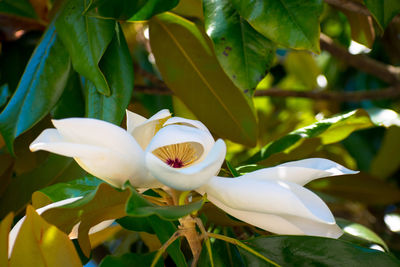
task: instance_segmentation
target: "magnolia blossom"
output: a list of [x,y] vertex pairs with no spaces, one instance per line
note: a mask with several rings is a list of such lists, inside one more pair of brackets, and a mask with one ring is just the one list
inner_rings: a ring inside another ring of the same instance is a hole
[[129,180],[134,187],[151,188],[168,186],[177,190],[195,190],[201,194],[207,193],[207,198],[217,206],[237,218],[268,231],[281,234],[303,234],[338,238],[342,233],[328,207],[317,195],[302,186],[310,181],[322,177],[356,173],[334,162],[324,159],[309,159],[286,163],[272,168],[266,168],[235,178],[216,177],[226,156],[226,144],[220,139],[215,141],[209,131],[201,122],[172,116],[168,110],[162,110],[148,119],[127,110],[127,130],[100,120],[84,118],[74,118],[52,121],[56,129],[46,129],[30,146],[31,151],[44,150],[74,158],[83,169],[114,186],[121,187]]

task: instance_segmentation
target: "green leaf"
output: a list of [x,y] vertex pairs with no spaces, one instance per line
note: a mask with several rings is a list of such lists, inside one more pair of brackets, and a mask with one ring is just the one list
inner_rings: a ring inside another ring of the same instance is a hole
[[10,14],[23,17],[34,18],[38,18],[37,14],[36,14],[34,9],[29,0],[17,0],[19,1],[11,0],[3,0],[1,1],[0,2],[0,13],[3,13]]
[[30,128],[49,113],[60,97],[67,83],[70,71],[70,60],[67,52],[60,41],[53,24],[51,24],[45,33],[30,59],[23,75],[14,94],[4,110],[0,115],[0,131],[5,141],[10,152],[14,153],[13,143],[15,138]]
[[26,218],[20,229],[14,245],[9,264],[10,267],[27,266],[57,266],[64,267],[69,266],[73,267],[83,266],[72,242],[67,235],[48,222],[36,213],[32,206],[28,206],[26,214]]
[[2,108],[7,102],[8,98],[10,94],[9,88],[7,84],[5,84],[0,87],[0,108]]
[[[358,266],[382,266],[389,267],[399,266],[400,262],[395,258],[390,255],[377,250],[364,248],[350,243],[335,239],[319,237],[303,236],[271,236],[267,237],[260,237],[245,241],[243,242],[265,257],[277,263],[282,266]],[[266,262],[260,258],[253,255],[241,248],[239,248],[245,262],[254,266],[266,266]]]
[[386,244],[378,235],[368,228],[360,224],[349,221],[344,219],[336,218],[337,224],[341,227],[345,234],[339,238],[343,240],[347,240],[350,242],[362,245],[367,245],[369,246],[373,244],[378,244],[387,251],[390,251]]
[[32,197],[32,201],[33,205],[36,209],[55,202],[69,198],[84,196],[96,190],[99,184],[103,181],[94,177],[85,177],[83,178],[74,180],[62,183],[58,183],[42,189],[33,193]]
[[319,43],[320,28],[319,27],[319,18],[323,10],[323,0],[311,0],[307,1],[297,0],[262,0],[258,1],[238,0],[231,1],[235,6],[241,16],[248,21],[253,28],[269,39],[277,43],[290,48],[299,49],[306,49],[318,53],[320,52]]
[[372,15],[378,24],[381,29],[382,30],[386,30],[385,29],[393,18],[400,12],[400,2],[397,0],[364,0],[365,3],[367,7],[371,12]]
[[85,172],[76,164],[72,158],[67,158],[52,154],[47,159],[41,166],[27,173],[22,174],[13,178],[0,200],[0,217],[3,217],[11,211],[18,213],[22,211],[25,206],[31,199],[32,193],[45,187],[55,183],[72,180],[83,176]]
[[317,139],[318,142],[323,145],[330,144],[343,140],[353,132],[357,130],[373,127],[380,126],[388,127],[392,125],[400,125],[399,115],[392,110],[382,109],[375,109],[366,111],[361,109],[359,109],[344,114],[319,121],[311,125],[296,130],[281,138],[266,145],[258,152],[245,162],[248,164],[255,163],[264,160],[276,153],[287,153],[289,152],[307,140]]
[[[127,253],[120,256],[112,256],[110,255],[106,256],[100,264],[99,267],[130,267],[134,266],[141,267],[139,266],[147,267],[151,265],[154,257],[157,252],[153,252],[151,253],[141,254]],[[160,267],[164,266],[161,260],[159,260],[155,266]]]
[[13,221],[14,215],[10,213],[1,221],[0,226],[0,265],[3,266],[8,266],[8,258],[9,232],[10,232]]
[[88,233],[90,228],[106,220],[117,219],[126,216],[125,209],[125,204],[132,192],[128,189],[123,190],[125,191],[120,191],[105,183],[101,183],[96,190],[77,201],[65,206],[51,209],[44,212],[42,216],[49,222],[53,224],[66,233],[70,233],[74,225],[80,222],[78,233],[78,241],[83,252],[87,258],[90,254],[91,248]]
[[87,8],[86,13],[87,15],[92,16],[103,18],[109,18],[121,20],[137,21],[149,19],[156,14],[171,10],[173,8],[178,4],[179,0],[140,0],[136,1],[126,0],[116,0],[112,1],[106,0],[92,0]]
[[[171,236],[178,230],[174,223],[169,221],[162,220],[162,219],[156,216],[151,216],[153,217],[149,217],[149,222],[154,231],[162,244],[168,241]],[[180,243],[181,245],[180,239],[176,239],[166,250],[173,260],[175,264],[179,267],[186,267],[187,265],[185,258],[180,248]]]
[[346,10],[341,10],[346,16],[350,25],[351,29],[351,37],[353,40],[370,48],[372,48],[375,38],[375,31],[374,29],[372,20],[368,17],[363,14]]
[[74,69],[80,74],[94,83],[99,93],[106,95],[110,95],[110,88],[107,80],[99,67],[99,63],[108,46],[112,40],[115,34],[115,22],[111,20],[105,20],[86,16],[82,14],[85,9],[87,0],[72,0],[65,2],[55,22],[56,28],[61,40],[70,54]]
[[176,220],[185,216],[191,213],[200,210],[206,200],[206,197],[204,197],[199,201],[191,203],[186,205],[176,206],[159,206],[152,203],[145,199],[142,195],[138,193],[134,190],[132,190],[132,194],[128,201],[126,205],[126,212],[129,216],[138,217],[147,217],[152,215],[156,215],[165,220]]
[[[225,242],[221,240],[215,240],[212,244],[212,254],[213,258],[214,266],[218,267],[219,266],[224,266],[241,267],[245,265],[238,251],[237,247],[231,244]],[[211,266],[210,259],[207,254],[207,250],[203,245],[202,253],[199,260],[198,267],[207,267]]]
[[140,232],[146,232],[154,235],[154,231],[149,222],[150,219],[151,221],[154,217],[158,217],[154,215],[151,216],[147,217],[132,217],[128,216],[118,219],[117,222],[118,223],[124,228],[131,231]]
[[250,146],[255,145],[257,136],[257,122],[253,106],[250,99],[230,81],[221,68],[210,46],[208,41],[195,24],[176,15],[166,13],[153,18],[150,22],[150,41],[157,65],[166,83],[183,102],[188,106],[198,119],[205,123],[211,130],[221,137]]
[[257,85],[264,77],[271,66],[275,50],[275,46],[272,42],[256,31],[244,20],[234,8],[230,0],[204,0],[205,26],[208,35],[214,43],[215,52],[219,62],[226,73],[236,86],[243,90],[247,90],[251,96]]
[[284,63],[285,68],[288,74],[294,76],[296,80],[304,86],[306,90],[316,89],[318,85],[317,82],[317,78],[321,73],[321,71],[317,64],[315,59],[312,54],[307,51],[290,51],[286,56]]
[[371,174],[378,177],[383,178],[387,178],[394,174],[398,170],[400,166],[400,157],[399,153],[400,149],[400,138],[399,140],[400,132],[400,128],[395,126],[389,128],[385,133],[380,149],[377,154],[374,158],[371,165],[370,170]]
[[110,97],[99,93],[93,83],[88,80],[84,80],[84,89],[86,105],[86,116],[103,120],[120,125],[121,122],[125,114],[125,111],[130,101],[134,84],[133,63],[122,30],[118,24],[118,31],[109,45],[100,62],[100,68],[104,74],[109,84],[111,92]]
[[341,176],[319,179],[312,182],[306,186],[312,189],[312,190],[346,199],[360,202],[372,205],[389,205],[400,201],[400,190],[391,184],[375,178],[363,172],[356,175],[351,175]]

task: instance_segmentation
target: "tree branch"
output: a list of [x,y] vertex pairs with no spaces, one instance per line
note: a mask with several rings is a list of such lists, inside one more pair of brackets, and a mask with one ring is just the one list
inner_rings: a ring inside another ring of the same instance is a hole
[[320,38],[320,44],[322,49],[327,51],[334,56],[346,62],[350,65],[365,72],[377,77],[386,82],[390,84],[396,84],[400,83],[400,68],[391,65],[387,65],[363,55],[352,55],[344,48],[335,44],[331,38],[321,33]]

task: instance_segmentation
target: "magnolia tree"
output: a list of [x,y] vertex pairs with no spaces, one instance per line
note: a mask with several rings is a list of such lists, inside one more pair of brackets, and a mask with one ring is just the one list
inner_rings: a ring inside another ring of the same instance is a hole
[[0,4],[0,158],[0,175],[3,185],[0,190],[0,266],[311,266],[400,266],[400,178],[400,118],[398,114],[400,93],[400,21],[400,2],[396,0],[230,0],[2,0]]

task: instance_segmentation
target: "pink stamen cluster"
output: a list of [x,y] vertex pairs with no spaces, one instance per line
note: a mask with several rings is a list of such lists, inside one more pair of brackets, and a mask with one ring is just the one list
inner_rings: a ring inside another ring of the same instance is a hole
[[168,165],[174,168],[182,168],[184,165],[182,161],[180,159],[176,158],[174,159],[167,159],[166,162]]

